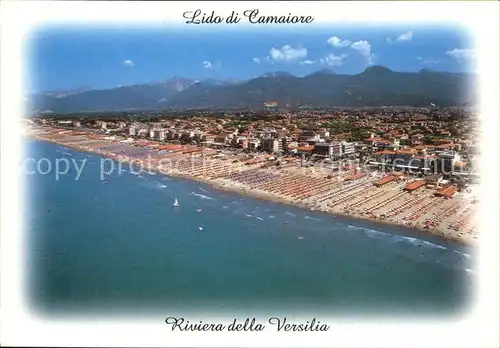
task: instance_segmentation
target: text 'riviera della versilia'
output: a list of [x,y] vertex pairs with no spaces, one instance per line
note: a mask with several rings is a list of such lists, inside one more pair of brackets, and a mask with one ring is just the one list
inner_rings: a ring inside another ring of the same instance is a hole
[[282,318],[274,317],[269,318],[266,323],[259,322],[254,318],[247,318],[244,320],[239,320],[235,319],[229,324],[202,322],[204,321],[194,321],[192,322],[181,317],[169,317],[165,319],[165,323],[171,326],[172,331],[186,332],[193,331],[262,331],[266,329],[266,325],[279,332],[296,331],[328,331],[330,326],[321,322],[315,318],[311,320],[303,322],[291,322],[285,317]]

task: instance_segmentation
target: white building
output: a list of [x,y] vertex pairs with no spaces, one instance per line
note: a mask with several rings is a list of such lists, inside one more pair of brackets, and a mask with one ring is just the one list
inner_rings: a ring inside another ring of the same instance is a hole
[[263,150],[269,152],[274,153],[279,151],[279,140],[275,138],[263,138],[261,142],[261,146]]
[[342,142],[342,154],[346,155],[353,154],[356,152],[354,143],[344,142]]
[[260,140],[258,139],[252,138],[254,139],[248,139],[248,149],[251,150],[256,150],[260,145]]

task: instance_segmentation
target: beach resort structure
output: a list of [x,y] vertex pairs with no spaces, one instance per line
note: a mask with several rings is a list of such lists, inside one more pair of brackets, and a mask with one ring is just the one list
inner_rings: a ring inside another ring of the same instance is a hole
[[[176,144],[144,139],[130,139],[126,136],[113,136],[85,131],[69,130],[45,125],[29,127],[28,133],[34,138],[55,143],[81,151],[90,152],[126,163],[132,163],[148,170],[153,170],[167,175],[188,178],[208,183],[220,188],[234,191],[264,199],[299,205],[308,209],[419,228],[444,238],[459,240],[473,245],[479,236],[473,216],[478,207],[471,184],[467,190],[460,190],[458,184],[449,179],[444,180],[443,175],[429,176],[429,180],[418,175],[402,171],[386,172],[359,161],[353,164],[331,163],[326,165],[289,154],[278,157],[273,154],[236,152],[231,150],[211,148],[196,144]],[[318,147],[316,134],[306,134],[308,139],[315,138],[312,145],[300,145],[296,150],[311,153]],[[264,147],[276,150],[280,143],[277,139],[269,137],[262,140]],[[320,144],[317,152],[330,154],[331,146]],[[248,136],[248,148],[256,141]],[[204,136],[205,142],[216,138]],[[184,133],[179,130],[179,138]],[[339,143],[345,150],[345,144]]]

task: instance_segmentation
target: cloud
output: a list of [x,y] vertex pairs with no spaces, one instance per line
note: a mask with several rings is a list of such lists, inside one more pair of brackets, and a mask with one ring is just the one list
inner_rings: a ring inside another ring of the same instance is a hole
[[259,64],[260,63],[260,59],[255,57],[254,56],[253,61],[254,63]]
[[408,32],[402,34],[397,37],[396,40],[392,40],[391,38],[387,38],[387,42],[391,44],[392,43],[408,42],[412,40],[413,36],[413,32],[412,31],[408,31]]
[[281,49],[271,48],[269,52],[272,59],[276,61],[283,61],[287,62],[296,60],[304,58],[307,56],[307,49],[300,47],[294,48],[289,45],[284,45]]
[[337,48],[346,47],[350,45],[351,45],[351,41],[347,40],[342,40],[339,38],[335,36],[333,36],[327,40],[327,43],[332,46]]
[[338,66],[343,65],[345,58],[349,55],[345,54],[339,55],[338,56],[334,54],[329,54],[320,60],[321,63],[324,64],[331,66]]
[[409,31],[405,33],[400,35],[396,40],[396,42],[404,42],[411,41],[413,37],[413,32],[411,31]]
[[265,59],[268,64],[272,65],[276,64],[275,63],[270,56],[266,56]]
[[299,65],[311,65],[315,64],[315,61],[308,60],[304,60],[304,61],[299,62]]
[[134,62],[132,60],[128,59],[126,60],[125,60],[121,63],[125,66],[132,67],[134,67]]
[[376,56],[371,51],[371,46],[369,42],[365,40],[361,40],[361,41],[354,42],[350,47],[358,52],[365,57],[368,63],[372,65],[375,60]]
[[440,62],[439,60],[429,59],[425,59],[419,56],[416,59],[422,63],[426,65],[434,65],[439,63]]
[[202,61],[202,64],[205,69],[207,69],[218,70],[220,67],[220,62],[216,61],[215,62],[207,61]]
[[460,61],[467,60],[471,60],[476,58],[476,53],[475,49],[462,49],[454,48],[456,49],[446,51],[445,54],[448,55],[453,58]]

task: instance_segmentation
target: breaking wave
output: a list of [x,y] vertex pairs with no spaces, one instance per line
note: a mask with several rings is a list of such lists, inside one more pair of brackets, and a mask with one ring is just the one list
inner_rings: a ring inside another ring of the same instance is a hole
[[461,252],[456,250],[452,250],[456,253],[468,259],[470,259],[471,255],[466,253]]
[[348,228],[359,230],[361,230],[368,236],[372,238],[390,238],[394,242],[404,242],[409,243],[415,246],[423,246],[431,248],[446,250],[447,248],[441,245],[436,244],[423,240],[411,237],[394,235],[392,234],[379,231],[356,226],[348,225]]
[[322,221],[318,218],[311,217],[309,216],[305,216],[305,219],[315,220],[318,221]]

